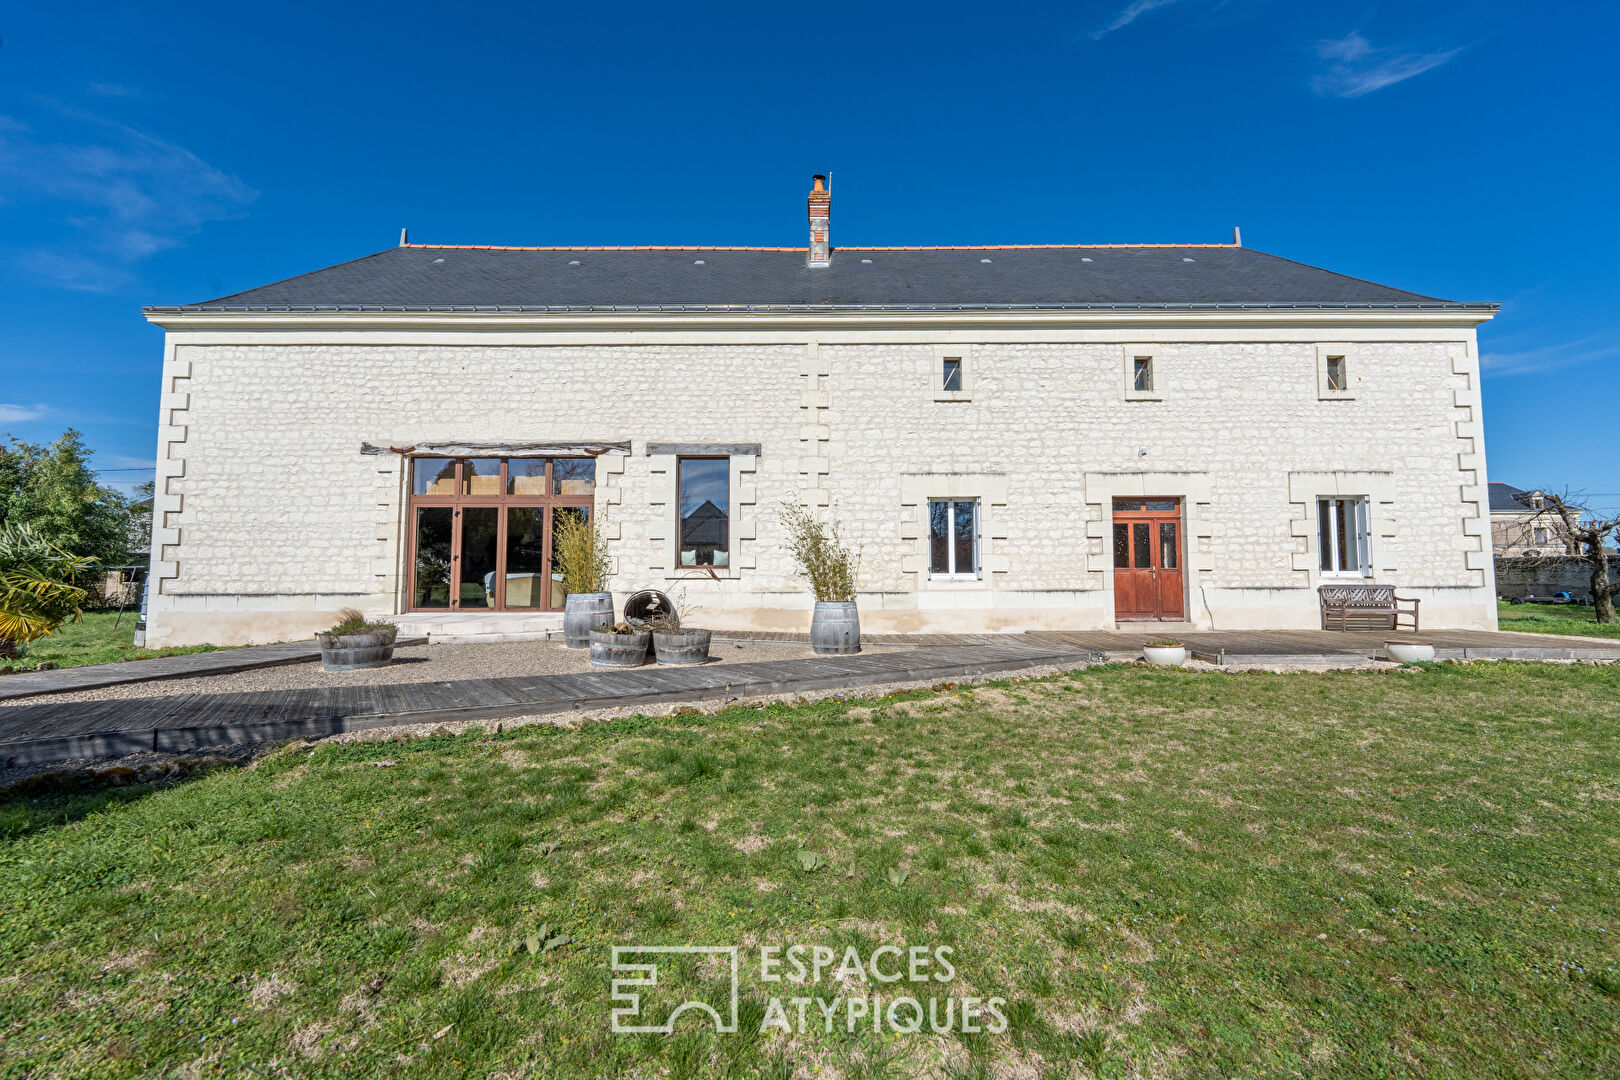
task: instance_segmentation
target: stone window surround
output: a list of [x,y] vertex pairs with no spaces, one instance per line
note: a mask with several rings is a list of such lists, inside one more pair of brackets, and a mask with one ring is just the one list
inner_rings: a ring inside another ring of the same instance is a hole
[[1309,587],[1348,580],[1347,575],[1321,572],[1317,513],[1317,499],[1327,497],[1366,497],[1368,509],[1369,575],[1355,575],[1358,580],[1376,579],[1397,573],[1392,541],[1396,538],[1394,475],[1387,471],[1342,471],[1298,471],[1288,473],[1288,496],[1292,509],[1290,526],[1293,537],[1303,541],[1303,549],[1292,554],[1292,570],[1306,574]]
[[1112,542],[1113,500],[1117,497],[1174,497],[1180,499],[1183,554],[1184,609],[1188,622],[1195,622],[1195,601],[1203,589],[1204,575],[1214,570],[1211,549],[1213,525],[1208,516],[1212,497],[1209,473],[1144,471],[1138,472],[1089,472],[1084,474],[1085,501],[1089,509],[1087,524],[1087,575],[1103,595],[1102,606],[1112,620],[1115,609]]
[[[756,556],[743,550],[743,544],[757,539],[757,521],[753,510],[758,501],[756,476],[760,446],[756,443],[681,443],[647,442],[644,449],[650,465],[652,495],[650,505],[663,508],[659,517],[649,528],[648,537],[655,549],[647,569],[663,573],[665,580],[674,581],[696,577],[735,580],[756,566]],[[728,567],[682,567],[679,563],[678,541],[679,533],[678,460],[682,457],[726,457],[729,470],[728,495]]]
[[[968,344],[955,345],[937,345],[933,347],[930,376],[933,400],[939,402],[964,402],[972,399],[974,377],[973,348]],[[944,362],[946,358],[960,359],[960,390],[952,391],[944,389]]]
[[[1316,346],[1316,362],[1317,396],[1319,400],[1355,400],[1357,396],[1356,387],[1360,382],[1352,347],[1345,343],[1323,343]],[[1343,390],[1331,389],[1328,382],[1328,357],[1340,357],[1344,359],[1347,388]]]
[[[1122,366],[1124,399],[1128,401],[1159,401],[1164,399],[1164,376],[1157,351],[1152,346],[1126,345],[1122,347]],[[1152,388],[1144,391],[1135,389],[1134,366],[1135,360],[1140,357],[1147,357],[1151,363]]]
[[[1008,538],[1007,505],[1009,477],[1005,473],[903,473],[900,478],[902,513],[901,538],[911,544],[912,552],[901,557],[901,573],[914,575],[917,591],[972,591],[992,589],[992,575],[1008,572],[1009,562],[1005,555],[997,553],[997,542]],[[948,500],[978,500],[979,562],[980,572],[976,578],[934,577],[929,574],[929,501]]]

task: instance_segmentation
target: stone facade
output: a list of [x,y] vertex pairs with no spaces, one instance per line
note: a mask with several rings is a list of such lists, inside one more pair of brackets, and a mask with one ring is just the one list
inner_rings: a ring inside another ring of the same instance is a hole
[[[1178,497],[1183,508],[1187,622],[1196,627],[1307,627],[1318,621],[1315,497],[1336,493],[1369,497],[1373,578],[1422,599],[1425,626],[1494,627],[1495,614],[1474,320],[1385,313],[1379,320],[1171,316],[1018,319],[816,317],[686,325],[674,315],[608,326],[605,320],[418,316],[396,327],[385,318],[161,318],[167,330],[147,641],[240,643],[308,635],[344,605],[383,615],[405,609],[405,459],[360,453],[361,443],[629,441],[631,451],[598,458],[596,505],[612,535],[616,594],[650,586],[680,596],[700,622],[717,628],[806,629],[811,600],[783,554],[777,507],[800,500],[835,516],[860,552],[862,626],[875,632],[1113,626],[1111,507],[1116,495]],[[674,542],[674,454],[649,454],[650,443],[758,444],[759,453],[731,457],[731,557],[716,579],[679,566]],[[978,498],[982,577],[933,581],[926,571],[927,499]],[[1350,359],[1351,390],[1323,394],[1319,372],[1324,346]],[[1154,393],[1127,392],[1131,356],[1153,356]],[[941,393],[935,369],[945,354],[964,361],[962,390]]]

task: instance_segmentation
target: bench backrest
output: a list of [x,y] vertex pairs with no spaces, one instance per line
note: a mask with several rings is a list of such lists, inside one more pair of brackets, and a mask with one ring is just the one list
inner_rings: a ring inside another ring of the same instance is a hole
[[1394,607],[1394,585],[1372,585],[1326,585],[1318,587],[1322,603],[1352,607]]

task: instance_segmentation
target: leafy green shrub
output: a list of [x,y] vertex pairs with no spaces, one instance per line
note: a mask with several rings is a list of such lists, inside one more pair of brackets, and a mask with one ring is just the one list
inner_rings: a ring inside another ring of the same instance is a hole
[[31,526],[19,523],[9,523],[0,528],[0,658],[16,657],[21,644],[49,635],[65,621],[78,618],[86,593],[73,582],[87,568],[90,561],[67,553],[46,539]]

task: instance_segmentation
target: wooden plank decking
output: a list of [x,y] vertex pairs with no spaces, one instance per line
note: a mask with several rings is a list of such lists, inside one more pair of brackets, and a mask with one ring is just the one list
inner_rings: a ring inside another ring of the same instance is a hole
[[706,698],[783,693],[904,681],[939,681],[1045,665],[1085,665],[1094,655],[1071,646],[1042,643],[1011,634],[996,644],[877,651],[855,655],[768,662],[463,680],[444,682],[194,695],[87,703],[41,703],[0,707],[0,763],[23,764],[74,757],[111,756],[143,749],[186,750],[220,744],[324,736],[344,731],[393,725],[481,719]]
[[[218,651],[41,671],[20,672],[0,677],[0,701],[36,695],[79,691],[136,682],[230,673],[319,660],[319,646],[312,640],[228,649]],[[426,644],[426,636],[399,637],[396,646]]]

